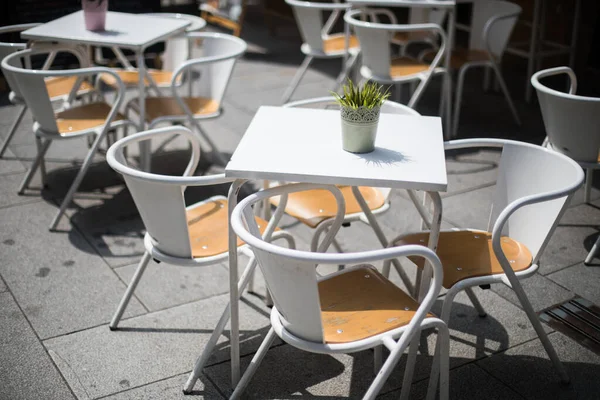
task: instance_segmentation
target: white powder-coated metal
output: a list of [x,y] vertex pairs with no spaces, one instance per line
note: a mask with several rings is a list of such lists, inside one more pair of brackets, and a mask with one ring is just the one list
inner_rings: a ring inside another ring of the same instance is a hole
[[341,119],[339,111],[262,106],[256,114],[226,168],[226,177],[246,179],[262,179],[359,186],[370,186],[435,191],[446,191],[447,181],[441,121],[439,117],[429,117],[382,114],[380,118],[375,151],[367,154],[355,154],[344,151],[341,144]]

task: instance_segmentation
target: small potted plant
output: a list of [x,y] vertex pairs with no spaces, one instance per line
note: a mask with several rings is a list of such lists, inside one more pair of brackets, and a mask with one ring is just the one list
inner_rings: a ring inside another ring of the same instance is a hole
[[333,93],[334,98],[341,107],[342,131],[342,144],[345,151],[356,153],[368,153],[374,150],[381,105],[390,95],[389,88],[384,91],[382,86],[372,82],[366,82],[361,88],[357,86],[349,79],[347,84],[343,85],[343,95]]
[[108,0],[81,0],[82,7],[84,15],[86,29],[92,31],[105,31],[105,26],[106,17],[108,6]]

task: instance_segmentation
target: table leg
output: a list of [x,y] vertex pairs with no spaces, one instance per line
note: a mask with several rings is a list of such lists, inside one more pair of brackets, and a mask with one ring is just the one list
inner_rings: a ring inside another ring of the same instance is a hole
[[[440,195],[438,192],[426,192],[433,204],[433,214],[431,222],[431,226],[428,244],[428,247],[435,252],[437,251],[438,241],[441,228],[442,218],[442,203]],[[432,271],[430,267],[424,268],[420,283],[418,300],[422,301],[429,288],[430,283],[432,276]]]
[[454,7],[453,8],[449,10],[448,23],[448,32],[447,41],[448,39],[445,58],[445,67],[447,72],[445,76],[444,88],[445,94],[445,108],[444,112],[445,116],[445,137],[451,140],[452,130],[451,132],[452,123],[451,119],[452,117],[452,87],[451,64],[451,58],[454,40],[456,20],[455,22],[456,15]]
[[231,216],[237,204],[237,199],[241,188],[245,181],[238,179],[232,183],[228,196],[228,237],[229,259],[230,306],[230,346],[231,368],[231,387],[235,388],[240,378],[240,361],[239,338],[239,303],[237,249],[237,237],[231,225]]
[[[140,49],[137,53],[138,81],[139,120],[139,130],[142,131],[145,129],[146,114],[145,116],[145,83],[144,79],[145,75],[145,63],[143,49]],[[149,140],[139,142],[140,156],[140,166],[143,171],[150,171],[151,167],[150,156],[151,158],[151,144]]]
[[534,68],[536,60],[538,41],[539,32],[538,32],[541,16],[541,0],[534,0],[534,6],[533,17],[531,33],[530,44],[528,59],[528,69],[525,94],[526,102],[530,103],[532,98],[532,86],[530,83],[530,79],[534,72]]
[[[366,217],[369,223],[376,235],[381,244],[384,248],[389,245],[388,241],[380,227],[378,222],[376,218],[373,214],[363,197],[358,187],[354,186],[353,185],[352,190],[354,195],[358,203]],[[410,282],[403,279],[404,284],[406,285],[408,290],[412,293],[415,290]],[[397,259],[392,259],[392,263],[397,270],[403,268]]]

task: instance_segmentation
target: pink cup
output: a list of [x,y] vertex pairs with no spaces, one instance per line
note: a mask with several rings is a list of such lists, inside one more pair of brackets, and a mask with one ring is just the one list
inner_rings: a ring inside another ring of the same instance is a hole
[[108,7],[108,0],[82,0],[82,8],[84,13],[85,25],[86,29],[92,31],[104,31],[105,29],[106,15]]

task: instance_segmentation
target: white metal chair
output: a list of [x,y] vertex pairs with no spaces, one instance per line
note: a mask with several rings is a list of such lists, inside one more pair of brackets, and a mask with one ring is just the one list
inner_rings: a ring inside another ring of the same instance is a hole
[[[453,119],[452,138],[457,136],[462,98],[466,73],[472,67],[486,67],[486,79],[484,85],[487,89],[489,85],[489,71],[493,71],[502,90],[517,125],[522,125],[519,116],[503,77],[500,68],[503,56],[514,27],[522,11],[521,7],[517,4],[501,0],[478,0],[473,2],[472,9],[472,17],[469,42],[469,48],[453,48],[450,65],[452,69],[458,71],[458,78],[456,90],[456,99]],[[426,53],[421,57],[425,60],[434,58],[432,53]]]
[[[577,96],[577,80],[575,75],[569,67],[558,67],[537,72],[531,77],[531,82],[536,90],[547,134],[544,144],[548,147],[570,157],[579,163],[586,171],[586,179],[584,193],[584,201],[589,204],[594,170],[600,169],[600,98]],[[562,74],[566,74],[570,79],[570,86],[569,93],[560,92],[544,85],[540,80],[544,78]],[[586,265],[591,263],[600,246],[600,236],[585,260]]]
[[[491,210],[488,231],[472,230],[454,230],[440,233],[437,250],[437,254],[442,262],[444,273],[443,287],[448,290],[444,298],[441,317],[446,323],[449,319],[453,300],[460,291],[465,290],[481,316],[487,315],[470,288],[477,286],[503,283],[513,289],[562,380],[568,381],[568,376],[527,297],[520,280],[531,276],[538,270],[540,257],[574,193],[582,184],[584,175],[580,166],[573,160],[561,154],[539,146],[516,141],[493,139],[470,139],[446,142],[446,150],[470,148],[502,148],[494,200]],[[391,246],[402,246],[421,243],[429,237],[429,231],[419,233],[403,235],[391,241]],[[388,276],[390,268],[389,261],[384,267],[383,274]]]
[[[140,214],[146,230],[144,241],[146,250],[122,299],[109,325],[110,330],[116,330],[120,320],[141,278],[150,259],[174,265],[197,267],[211,265],[227,260],[229,255],[228,238],[228,205],[227,198],[223,196],[215,196],[185,207],[185,188],[192,186],[206,186],[224,184],[233,181],[224,174],[201,176],[193,175],[200,159],[200,147],[197,135],[183,126],[162,128],[142,132],[123,138],[110,147],[107,154],[107,161],[112,168],[123,176]],[[160,175],[142,171],[129,165],[124,154],[126,147],[147,140],[169,137],[174,134],[187,140],[191,147],[191,155],[190,160],[182,176]],[[294,246],[293,238],[283,231],[274,231],[274,226],[268,226],[264,220],[257,219],[260,229],[269,239],[286,238],[290,247]],[[243,242],[237,241],[238,250],[251,257],[246,270],[253,271],[256,263],[252,253]],[[219,338],[229,317],[229,307],[227,307],[212,337]]]
[[[436,34],[430,32],[418,31],[413,31],[411,32],[396,32],[392,37],[391,43],[401,46],[401,55],[406,55],[406,51],[412,44],[423,43],[436,47],[438,46]],[[431,23],[442,26],[447,15],[447,10],[443,9],[415,8],[411,8],[409,11],[409,24],[414,24]],[[392,20],[393,25],[398,22]]]
[[[46,86],[51,102],[59,102],[66,101],[78,78],[69,75],[68,77],[56,77],[46,79]],[[11,88],[9,95],[9,99],[16,107],[21,107],[17,114],[17,116],[8,132],[4,142],[0,148],[0,158],[2,157],[17,129],[27,109],[27,107],[23,99],[16,95],[15,90]],[[17,51],[26,50],[26,43],[0,42],[0,60]],[[0,35],[15,34],[40,25],[39,23],[32,23],[30,24],[24,24],[0,27]],[[79,96],[92,92],[94,88],[89,82],[84,80],[78,88],[76,95]],[[52,65],[55,55],[51,54],[45,61],[43,69],[47,69]]]
[[[444,68],[438,68],[446,46],[446,35],[440,26],[432,23],[408,25],[392,24],[386,24],[362,21],[361,18],[369,15],[362,10],[354,10],[345,14],[344,19],[355,31],[361,46],[362,64],[360,71],[363,80],[372,80],[382,84],[399,84],[411,82],[420,82],[408,103],[408,107],[414,108],[425,90],[436,70],[440,71]],[[405,56],[393,57],[390,46],[390,41],[394,34],[399,32],[426,32],[436,34],[441,38],[441,45],[431,63],[422,62]]]
[[[165,50],[161,57],[162,64],[160,69],[148,69],[147,71],[152,81],[146,80],[146,86],[155,84],[157,88],[169,88],[175,69],[191,57],[194,40],[186,34],[200,31],[206,26],[206,22],[198,16],[178,13],[149,13],[145,15],[163,18],[175,18],[190,21],[190,25],[186,29],[184,34],[170,38],[165,41]],[[113,51],[122,65],[123,63],[123,68],[115,70],[127,88],[137,88],[139,80],[139,71],[131,65],[129,61],[118,48],[112,48]],[[101,75],[101,81],[115,89],[116,83],[111,75]],[[182,83],[182,77],[179,77],[178,83]]]
[[[202,57],[186,61],[174,71],[171,81],[171,96],[149,97],[145,98],[145,105],[146,123],[150,129],[161,123],[187,122],[201,135],[203,140],[211,147],[214,156],[223,166],[229,161],[219,152],[217,147],[211,139],[202,129],[199,122],[203,120],[218,118],[222,112],[222,103],[233,69],[238,58],[245,52],[247,47],[246,42],[232,35],[216,33],[190,33],[187,37],[202,40]],[[199,75],[198,83],[194,83],[195,89],[193,95],[183,96],[178,91],[178,78],[187,73]],[[137,111],[139,106],[138,99],[134,99],[126,105],[126,111],[132,110]]]
[[[323,3],[295,0],[285,0],[293,9],[295,19],[304,42],[301,47],[301,52],[305,54],[305,58],[285,92],[282,98],[282,104],[289,101],[313,59],[318,58],[323,59],[342,58],[344,62],[342,69],[336,80],[336,85],[332,90],[336,91],[354,64],[360,51],[356,37],[346,33],[331,34],[332,29],[342,13],[350,9],[351,5],[344,3]],[[327,20],[323,24],[323,16],[324,12],[331,12]]]
[[95,139],[84,160],[82,165],[50,226],[50,230],[54,230],[72,199],[95,155],[102,140],[110,130],[134,124],[117,111],[122,103],[125,88],[121,81],[115,78],[120,83],[113,106],[103,102],[94,102],[68,108],[58,112],[53,109],[49,95],[46,78],[77,77],[69,96],[69,100],[75,96],[77,88],[84,78],[100,73],[116,74],[108,68],[100,67],[84,68],[59,71],[26,69],[21,67],[30,63],[31,56],[42,54],[50,55],[62,52],[70,53],[76,56],[81,64],[85,65],[85,56],[74,47],[39,44],[36,48],[24,50],[12,54],[2,59],[2,69],[11,87],[15,92],[15,96],[22,98],[34,117],[33,130],[35,134],[38,154],[20,187],[19,194],[23,194],[39,167],[42,174],[42,182],[45,183],[45,175],[44,157],[53,140],[66,140],[93,135]]
[[[381,389],[413,338],[418,337],[422,329],[433,327],[438,328],[439,360],[441,371],[440,389],[442,399],[448,399],[448,331],[444,322],[429,313],[439,293],[443,278],[441,263],[433,251],[423,246],[411,246],[354,253],[340,254],[324,253],[343,222],[344,198],[337,187],[309,184],[294,184],[268,189],[249,196],[240,202],[233,212],[231,221],[233,229],[240,238],[249,244],[256,256],[275,303],[271,313],[271,328],[230,398],[238,400],[252,378],[273,341],[277,337],[296,348],[310,352],[327,354],[350,353],[383,346],[389,348],[390,354],[382,367],[379,360],[375,360],[376,369],[381,367],[363,399],[374,399]],[[262,239],[252,213],[252,205],[274,196],[281,196],[284,204],[287,194],[304,190],[328,190],[335,199],[338,211],[330,230],[317,253],[286,249],[268,243]],[[433,281],[420,304],[384,277],[370,263],[399,256],[423,257],[433,269]],[[345,270],[320,278],[314,271],[319,264],[358,264]],[[409,374],[414,364],[408,364],[406,370]]]

